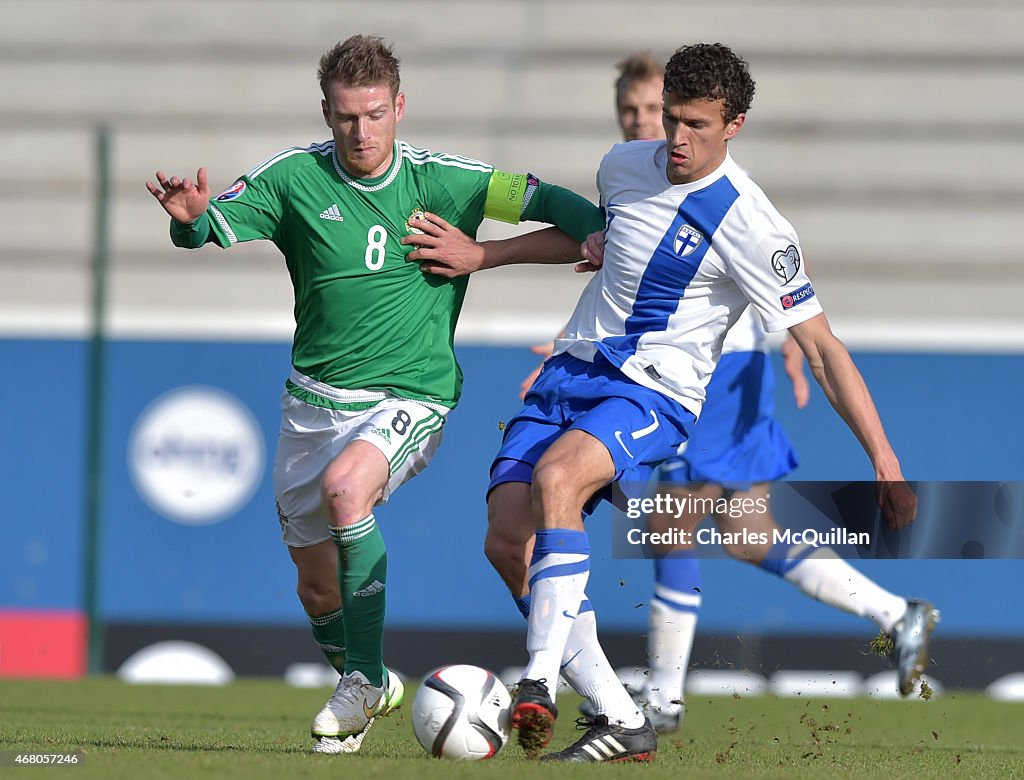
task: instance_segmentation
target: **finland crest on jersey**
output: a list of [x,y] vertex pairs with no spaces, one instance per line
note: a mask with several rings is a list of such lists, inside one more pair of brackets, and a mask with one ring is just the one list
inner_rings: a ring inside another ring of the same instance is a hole
[[604,158],[598,173],[598,185],[607,220],[604,266],[585,289],[567,326],[566,337],[556,342],[556,353],[567,352],[591,362],[599,352],[632,380],[670,396],[698,415],[706,386],[723,347],[727,331],[751,308],[738,332],[730,349],[763,349],[763,334],[755,329],[758,318],[767,330],[782,330],[817,315],[822,310],[800,260],[799,242],[794,230],[752,180],[728,157],[714,173],[687,185],[672,185],[666,177],[666,143],[636,141],[616,145]]
[[675,252],[683,258],[695,251],[701,245],[703,238],[699,230],[689,225],[683,224],[678,230],[673,243],[673,247]]

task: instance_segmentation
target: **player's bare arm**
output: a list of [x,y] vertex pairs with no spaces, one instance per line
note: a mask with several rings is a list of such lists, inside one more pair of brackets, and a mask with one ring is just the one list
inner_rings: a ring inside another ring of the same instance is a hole
[[804,372],[804,357],[802,352],[792,336],[787,336],[783,343],[781,348],[784,370],[791,383],[795,404],[798,409],[803,409],[809,403],[810,391],[809,384]]
[[844,345],[832,332],[824,313],[814,317],[790,328],[789,331],[805,356],[812,373],[824,391],[828,400],[854,433],[872,462],[879,487],[878,497],[885,521],[891,527],[900,529],[914,520],[917,508],[917,498],[905,483],[897,457],[888,440],[868,388]]
[[184,224],[192,223],[204,213],[208,206],[211,192],[209,187],[206,168],[200,167],[194,181],[188,177],[182,178],[175,176],[168,177],[163,171],[156,171],[156,185],[147,180],[146,187],[173,219]]
[[419,262],[422,271],[448,278],[463,276],[473,272],[512,264],[529,263],[551,264],[578,261],[581,255],[579,243],[557,228],[551,227],[504,240],[477,242],[436,214],[426,213],[415,224],[422,233],[406,235],[401,243],[417,247],[407,257],[408,261]]

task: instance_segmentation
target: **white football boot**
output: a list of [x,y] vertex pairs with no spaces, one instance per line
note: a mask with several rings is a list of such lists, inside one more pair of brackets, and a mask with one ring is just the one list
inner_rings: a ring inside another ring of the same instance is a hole
[[893,649],[898,668],[898,686],[901,696],[907,696],[912,693],[930,661],[928,650],[930,637],[940,620],[940,612],[929,602],[917,599],[909,599],[905,615],[897,622],[892,631]]
[[317,740],[312,750],[318,753],[357,753],[376,716],[386,716],[402,705],[404,694],[404,687],[399,676],[388,669],[386,685],[379,688],[370,684],[366,677],[359,671],[342,676],[333,695],[312,722],[311,734]]

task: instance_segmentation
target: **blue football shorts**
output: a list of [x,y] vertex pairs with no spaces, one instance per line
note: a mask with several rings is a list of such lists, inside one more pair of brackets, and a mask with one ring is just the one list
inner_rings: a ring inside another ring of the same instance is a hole
[[[668,396],[632,381],[599,354],[591,364],[566,353],[549,359],[525,399],[523,408],[507,424],[502,445],[492,465],[488,491],[505,482],[531,482],[533,468],[550,445],[568,430],[582,430],[598,439],[610,453],[615,467],[614,483],[618,481],[628,496],[646,486],[660,462],[676,453],[695,423],[694,415]],[[610,490],[606,489],[597,498],[610,498]]]

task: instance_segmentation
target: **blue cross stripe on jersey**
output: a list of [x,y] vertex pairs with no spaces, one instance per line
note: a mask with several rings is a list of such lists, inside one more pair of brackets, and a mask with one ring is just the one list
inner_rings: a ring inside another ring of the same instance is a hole
[[[647,332],[664,331],[670,318],[701,263],[719,226],[739,194],[728,178],[724,176],[704,189],[688,194],[680,204],[670,226],[663,236],[644,270],[636,295],[632,312],[625,322],[625,335],[607,338],[598,343],[597,347],[615,366],[620,366],[635,352],[640,336]],[[677,234],[685,224],[698,229],[705,238],[690,255],[682,256],[673,249]]]

